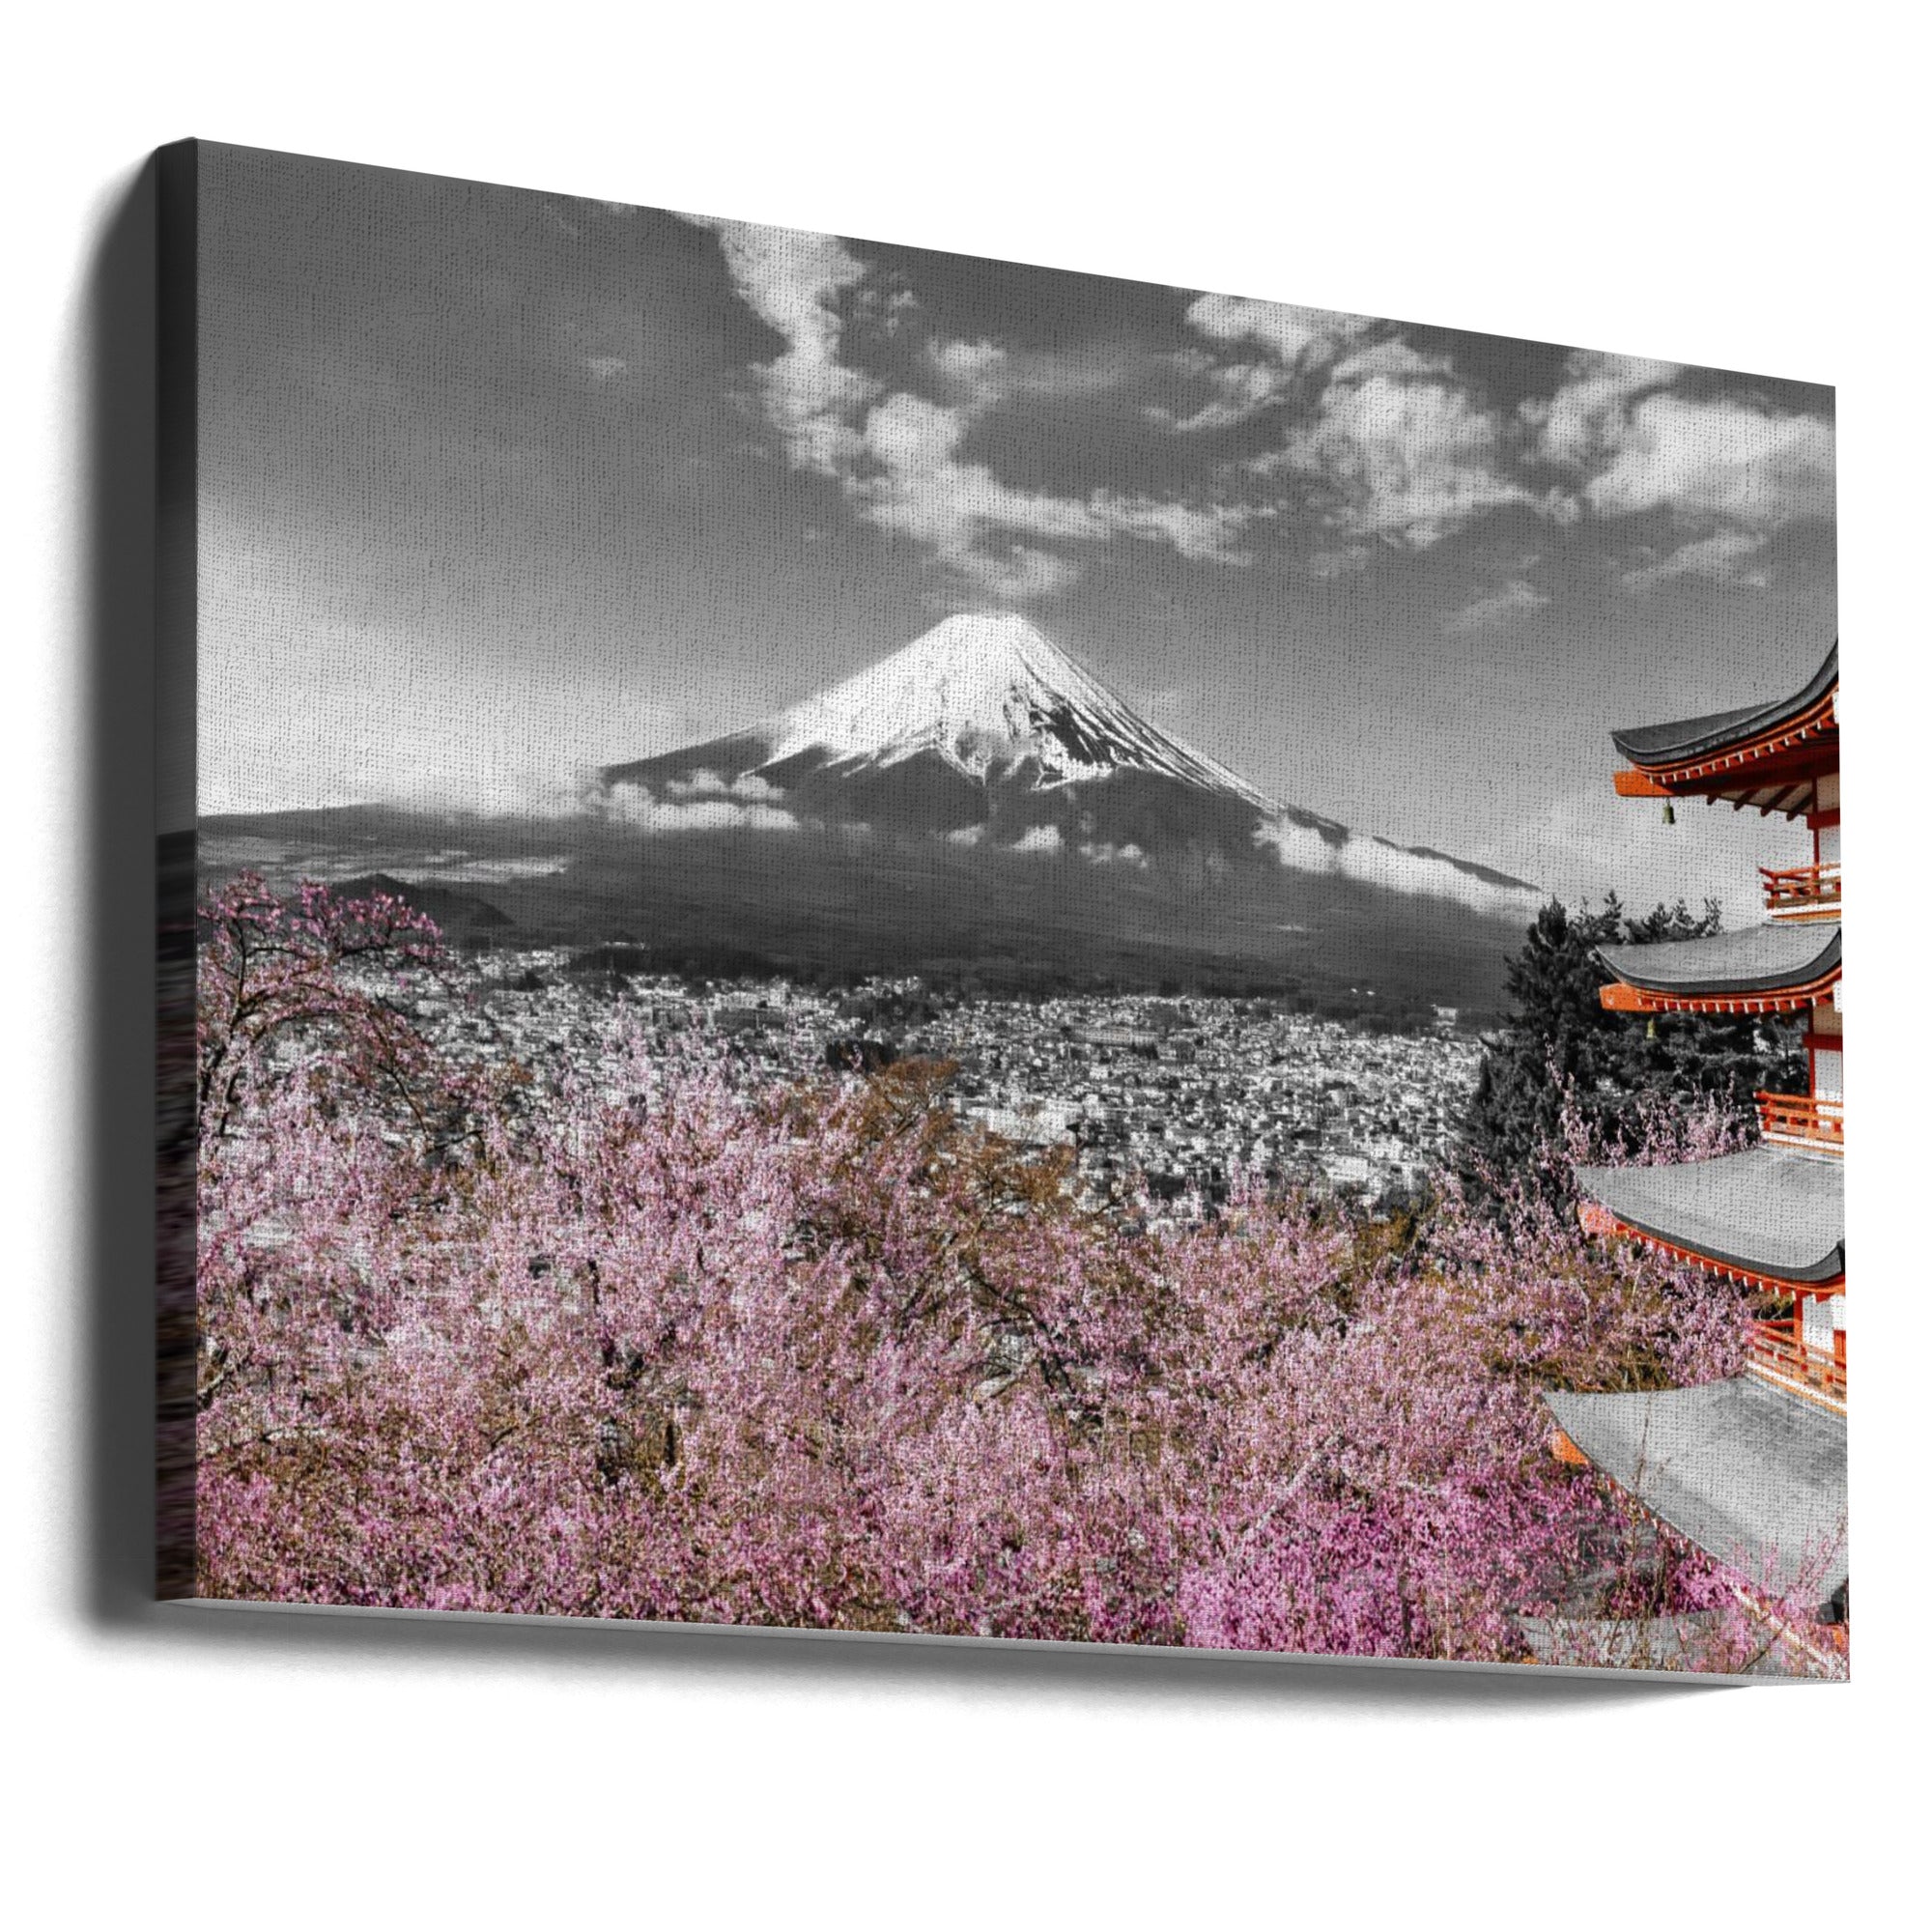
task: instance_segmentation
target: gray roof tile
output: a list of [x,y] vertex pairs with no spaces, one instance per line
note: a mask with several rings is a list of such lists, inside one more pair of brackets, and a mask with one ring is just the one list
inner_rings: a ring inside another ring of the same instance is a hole
[[1773,923],[1695,939],[1600,948],[1597,956],[1615,978],[1636,987],[1687,996],[1765,993],[1814,981],[1841,964],[1841,928],[1835,922]]
[[1612,730],[1615,746],[1635,763],[1653,765],[1684,762],[1712,754],[1730,744],[1756,737],[1815,705],[1838,680],[1837,646],[1835,641],[1819,669],[1799,693],[1767,704],[1752,705],[1687,720]]
[[1690,1388],[1625,1394],[1547,1393],[1545,1402],[1560,1427],[1591,1463],[1672,1528],[1767,1591],[1781,1597],[1802,1586],[1809,1603],[1824,1605],[1847,1579],[1845,1417],[1744,1377]]
[[1649,1167],[1578,1167],[1577,1186],[1628,1226],[1670,1243],[1751,1272],[1798,1282],[1825,1282],[1844,1273],[1843,1165],[1839,1158],[1811,1156],[1762,1147],[1715,1159]]

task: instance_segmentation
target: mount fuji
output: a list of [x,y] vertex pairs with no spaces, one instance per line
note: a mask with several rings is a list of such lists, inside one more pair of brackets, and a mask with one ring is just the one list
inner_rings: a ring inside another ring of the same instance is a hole
[[602,771],[607,793],[639,796],[668,829],[684,810],[696,825],[706,808],[746,807],[748,824],[759,810],[828,824],[863,824],[893,835],[947,835],[956,843],[1068,851],[1146,863],[1184,853],[1252,860],[1261,829],[1283,818],[1339,846],[1350,835],[1338,822],[1276,803],[1236,773],[1152,724],[1025,619],[1006,612],[952,616],[884,660],[743,731]]
[[1234,770],[1160,729],[1018,615],[953,615],[882,661],[742,730],[602,770],[578,810],[522,818],[383,804],[202,820],[202,864],[213,871],[250,864],[280,877],[385,878],[464,897],[458,929],[479,944],[632,944],[664,968],[711,974],[911,975],[991,989],[1174,987],[1309,996],[1350,1010],[1425,1012],[1432,1002],[1481,1013],[1499,1010],[1506,965],[1541,897],[1523,882],[1431,849],[1402,847],[1270,796]]

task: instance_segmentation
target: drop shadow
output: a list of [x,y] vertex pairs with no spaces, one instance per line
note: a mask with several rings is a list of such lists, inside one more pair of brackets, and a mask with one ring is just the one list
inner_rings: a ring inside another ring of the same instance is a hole
[[260,1654],[367,1660],[386,1666],[419,1661],[563,1676],[647,1671],[674,1679],[755,1681],[806,1689],[898,1685],[973,1695],[1023,1692],[1111,1701],[1377,1711],[1389,1713],[1576,1710],[1581,1707],[1732,1688],[1719,1680],[1635,1674],[1593,1676],[1522,1666],[1435,1665],[1399,1661],[1337,1661],[970,1639],[612,1622],[185,1601],[156,1607],[173,1642],[197,1648],[217,1645]]
[[1544,1669],[1441,1667],[724,1629],[157,1602],[155,1593],[155,850],[156,276],[156,166],[151,158],[105,219],[79,318],[88,485],[84,532],[86,942],[79,972],[86,1025],[86,1253],[79,1396],[72,1414],[86,1504],[76,1550],[79,1612],[99,1633],[180,1652],[465,1665],[553,1674],[618,1673],[838,1688],[903,1685],[968,1694],[1032,1692],[1074,1697],[1387,1712],[1549,1711],[1726,1688],[1708,1680],[1574,1676]]

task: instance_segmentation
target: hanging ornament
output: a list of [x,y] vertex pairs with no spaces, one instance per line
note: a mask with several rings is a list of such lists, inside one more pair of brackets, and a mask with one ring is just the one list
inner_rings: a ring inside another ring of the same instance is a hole
[[1665,826],[1673,826],[1676,821],[1673,803],[1667,799],[1663,804],[1662,821]]

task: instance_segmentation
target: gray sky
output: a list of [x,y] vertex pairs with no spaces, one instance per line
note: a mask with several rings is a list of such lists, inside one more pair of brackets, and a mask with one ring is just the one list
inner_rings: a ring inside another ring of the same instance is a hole
[[[203,205],[203,625],[199,787],[204,812],[394,798],[517,811],[566,810],[586,769],[738,726],[891,651],[952,610],[1017,607],[1152,718],[1279,796],[1367,830],[1495,865],[1574,896],[1617,885],[1631,900],[1716,885],[1742,911],[1756,864],[1791,847],[1791,834],[1697,809],[1665,832],[1655,807],[1613,800],[1608,725],[1683,715],[1797,688],[1835,636],[1833,394],[1830,388],[1117,280],[235,149],[207,148]],[[1293,296],[1293,240],[1257,236],[1256,280]],[[1640,228],[1620,272],[1641,273]]]

